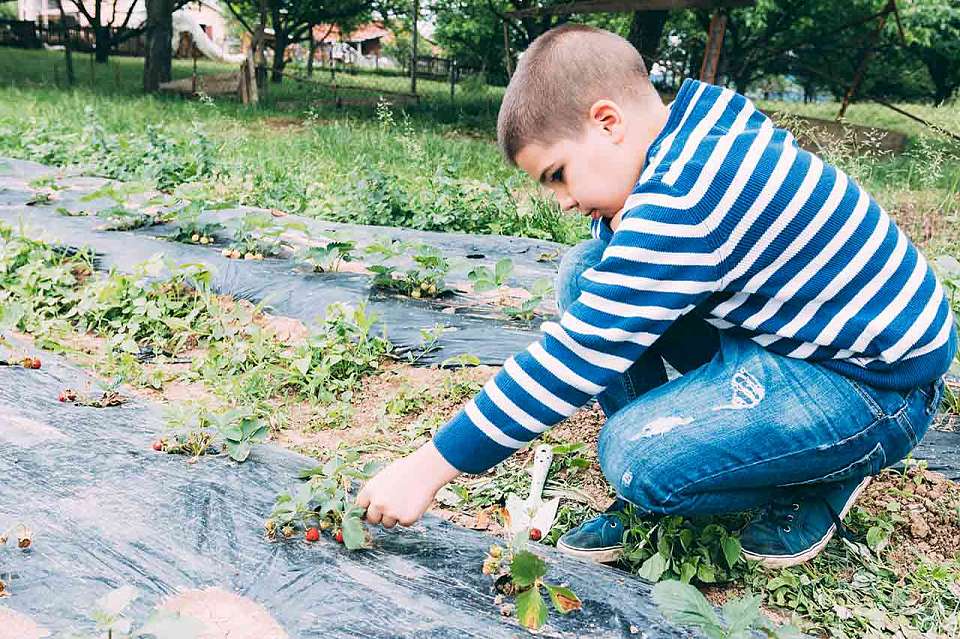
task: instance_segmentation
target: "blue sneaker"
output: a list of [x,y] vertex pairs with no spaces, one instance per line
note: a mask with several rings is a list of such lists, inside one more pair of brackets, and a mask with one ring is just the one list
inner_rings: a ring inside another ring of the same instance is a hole
[[741,535],[742,554],[747,560],[758,561],[767,568],[784,568],[808,561],[821,552],[835,533],[847,534],[841,522],[872,478],[868,477],[844,482],[827,494],[817,498],[801,499],[791,503],[774,503],[764,508],[744,529]]
[[625,501],[617,499],[611,507],[604,513],[585,522],[561,536],[557,543],[557,549],[568,555],[601,563],[614,562],[620,558],[623,552],[623,540],[625,529],[619,513],[628,505]]

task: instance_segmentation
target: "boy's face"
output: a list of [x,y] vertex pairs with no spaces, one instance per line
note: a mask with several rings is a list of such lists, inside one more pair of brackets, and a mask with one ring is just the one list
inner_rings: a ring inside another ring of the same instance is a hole
[[522,148],[515,157],[517,165],[529,175],[549,188],[555,195],[560,206],[565,210],[576,210],[595,219],[602,217],[611,218],[620,210],[639,176],[643,161],[642,153],[630,153],[632,146],[627,143],[621,122],[597,121],[591,118],[579,139],[565,139],[548,146],[534,142]]

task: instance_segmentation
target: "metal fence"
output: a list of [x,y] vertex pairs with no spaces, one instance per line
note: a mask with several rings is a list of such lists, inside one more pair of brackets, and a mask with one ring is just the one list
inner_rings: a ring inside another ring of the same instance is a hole
[[[91,27],[83,27],[76,24],[63,25],[59,22],[47,23],[26,21],[0,20],[0,45],[28,48],[40,48],[44,45],[65,45],[68,40],[75,51],[82,52],[91,52],[95,50],[96,30]],[[110,55],[142,56],[145,54],[145,40],[142,33],[138,32],[121,42],[112,45]],[[109,27],[104,30],[109,32],[111,42],[130,33],[127,29]]]

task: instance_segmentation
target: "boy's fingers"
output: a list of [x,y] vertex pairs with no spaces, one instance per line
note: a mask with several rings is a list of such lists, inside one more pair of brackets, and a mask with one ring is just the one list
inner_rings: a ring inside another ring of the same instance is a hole
[[374,505],[370,505],[367,509],[366,514],[366,518],[367,522],[371,524],[375,524],[380,523],[382,518],[382,514],[379,509]]
[[358,494],[356,498],[356,505],[362,508],[367,508],[371,500],[365,485]]
[[381,523],[382,527],[389,529],[395,527],[398,522],[395,518],[387,516],[383,516]]

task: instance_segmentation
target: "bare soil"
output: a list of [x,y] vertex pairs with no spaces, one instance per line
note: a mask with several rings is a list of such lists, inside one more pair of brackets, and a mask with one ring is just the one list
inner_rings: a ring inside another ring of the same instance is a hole
[[0,606],[0,639],[42,639],[50,636],[50,632],[37,624],[29,617],[4,606]]

